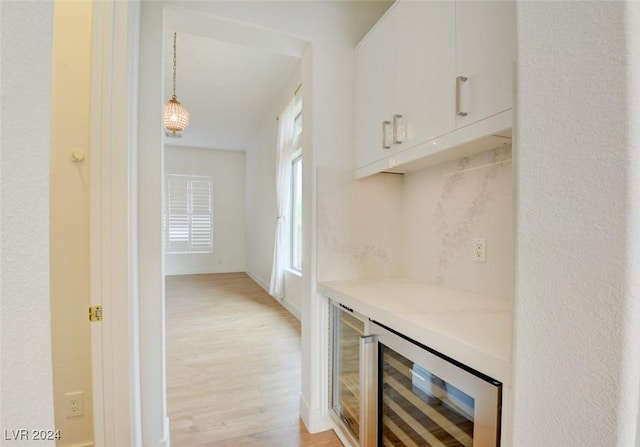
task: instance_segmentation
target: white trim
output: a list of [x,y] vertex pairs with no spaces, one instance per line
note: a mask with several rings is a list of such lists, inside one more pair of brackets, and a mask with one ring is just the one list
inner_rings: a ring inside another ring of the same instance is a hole
[[299,308],[292,303],[286,300],[286,297],[284,300],[280,302],[281,305],[298,320],[301,321],[301,312]]
[[170,419],[167,417],[165,417],[164,429],[163,438],[158,444],[158,447],[170,447]]
[[[106,3],[98,2],[93,6],[93,28],[91,90],[91,118],[89,170],[90,188],[90,305],[102,305],[101,282],[102,277],[101,254],[100,248],[102,228],[101,203],[101,167],[98,161],[100,157],[99,153],[101,130],[101,97],[102,75],[104,61],[101,55],[105,38],[103,30],[109,26],[104,18]],[[92,382],[94,429],[94,442],[97,447],[106,447],[105,437],[106,423],[105,418],[104,377],[103,372],[104,368],[102,342],[103,333],[101,324],[92,324],[91,329]]]
[[[296,319],[301,320],[301,312],[299,308],[286,300],[286,289],[285,292],[285,299],[281,301],[275,300],[284,307],[287,311],[293,315]],[[268,293],[268,284],[263,280],[253,273],[249,271],[244,272],[255,282],[263,289]],[[300,275],[298,272],[292,271],[292,273]]]
[[141,3],[139,73],[137,84],[139,89],[138,140],[138,157],[143,162],[139,163],[135,182],[138,186],[138,236],[137,240],[138,254],[139,307],[145,318],[140,318],[140,372],[144,379],[141,383],[142,435],[145,446],[164,446],[169,442],[167,435],[168,425],[166,391],[166,356],[164,286],[164,256],[162,248],[162,229],[163,151],[162,124],[163,50],[164,46],[163,15],[164,7],[162,2],[146,2]]
[[269,287],[267,282],[266,282],[255,274],[249,271],[244,272],[255,282],[263,289],[268,293],[268,291]]
[[329,415],[318,408],[311,409],[303,395],[301,393],[300,398],[300,415],[308,431],[313,434],[325,431],[333,428],[333,424]]
[[103,305],[103,322],[91,324],[94,428],[94,446],[99,447],[141,445],[138,351],[138,332],[135,230],[135,202],[131,168],[135,167],[136,109],[137,87],[132,81],[137,78],[138,27],[140,10],[140,1],[121,2],[106,0],[94,4],[93,45],[92,51],[90,191],[91,305]]

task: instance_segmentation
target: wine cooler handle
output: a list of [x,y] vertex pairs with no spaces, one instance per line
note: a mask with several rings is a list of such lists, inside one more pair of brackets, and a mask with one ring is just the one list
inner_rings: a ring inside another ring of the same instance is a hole
[[377,443],[377,381],[377,336],[372,335],[360,337],[360,388],[361,400],[360,447],[376,447]]

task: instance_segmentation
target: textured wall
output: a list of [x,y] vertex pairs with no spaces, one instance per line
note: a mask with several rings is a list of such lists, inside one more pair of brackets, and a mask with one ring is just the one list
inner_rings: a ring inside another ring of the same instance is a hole
[[629,116],[626,66],[628,49],[625,40],[625,4],[621,2],[519,2],[517,14],[518,38],[518,79],[516,137],[517,236],[514,359],[514,446],[631,446],[635,444],[639,373],[638,368],[638,291],[626,286],[638,275],[629,262],[637,251],[637,229],[629,228],[631,213],[637,207],[639,190],[630,187],[637,176],[629,162],[637,159],[637,137],[635,154],[628,138],[639,127]]
[[[0,2],[1,14],[0,39],[2,51],[1,78],[1,123],[0,194],[2,207],[1,226],[1,320],[2,348],[1,357],[2,429],[54,429],[53,405],[49,279],[49,171],[51,63],[53,14],[53,3],[31,2]],[[33,440],[8,443],[12,446],[32,446],[36,444]],[[53,446],[54,442],[38,442],[37,446]]]
[[[640,447],[640,355],[640,338],[638,334],[640,330],[640,277],[637,273],[640,269],[640,176],[630,174],[627,178],[629,183],[628,196],[629,222],[627,226],[627,246],[629,250],[627,254],[627,292],[629,302],[626,313],[627,317],[625,336],[629,347],[626,351],[628,358],[624,386],[629,389],[629,398],[621,410],[621,414],[629,414],[629,421],[625,420],[620,425],[624,424],[624,430],[630,430],[633,436],[632,415],[636,411],[637,418],[635,431],[636,441],[636,447]],[[633,98],[628,104],[629,117],[628,122],[632,123],[629,127],[629,173],[640,173],[640,29],[637,25],[640,21],[640,2],[631,2],[626,4],[625,19],[625,30],[627,42],[628,59],[627,72],[628,97]],[[634,393],[637,401],[633,401]]]
[[[87,313],[89,301],[89,154],[92,8],[90,1],[76,2],[56,2],[54,20],[52,88],[52,117],[50,182],[51,298],[55,418],[56,425],[64,436],[57,447],[92,443],[93,433],[91,362],[91,336]],[[66,415],[66,392],[84,392],[84,415],[70,418]],[[73,162],[70,155],[75,150],[87,156],[83,162]]]

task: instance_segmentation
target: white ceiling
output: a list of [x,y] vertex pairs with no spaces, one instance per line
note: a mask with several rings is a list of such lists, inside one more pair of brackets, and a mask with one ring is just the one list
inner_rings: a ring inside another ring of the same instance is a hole
[[[182,134],[181,139],[165,138],[165,144],[233,150],[244,150],[261,122],[272,109],[274,101],[279,97],[295,70],[299,70],[299,59],[205,37],[179,32],[177,38],[177,72],[176,93],[178,98],[190,113],[191,120],[190,125]],[[165,69],[165,98],[170,99],[172,92],[172,34],[167,49]]]
[[165,5],[170,8],[166,16],[167,32],[165,43],[165,101],[171,97],[172,85],[172,55],[173,31],[178,30],[177,55],[177,97],[191,114],[191,123],[179,139],[165,138],[165,144],[220,149],[245,150],[258,127],[268,114],[273,114],[273,105],[300,65],[299,57],[309,41],[346,42],[354,46],[393,2],[385,0],[367,1],[326,0],[316,1],[166,1]]

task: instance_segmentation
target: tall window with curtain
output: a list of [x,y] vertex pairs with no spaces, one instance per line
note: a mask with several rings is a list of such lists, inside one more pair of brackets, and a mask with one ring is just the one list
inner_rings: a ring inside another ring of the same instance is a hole
[[284,272],[288,267],[297,270],[302,270],[302,168],[301,143],[302,105],[299,96],[295,96],[279,116],[278,125],[276,164],[276,179],[277,215],[272,270],[269,291],[271,295],[280,300],[284,298]]

